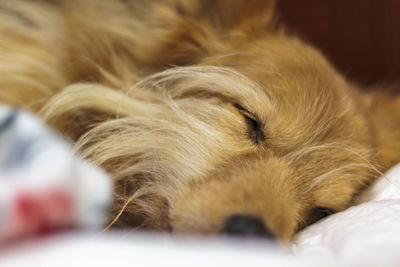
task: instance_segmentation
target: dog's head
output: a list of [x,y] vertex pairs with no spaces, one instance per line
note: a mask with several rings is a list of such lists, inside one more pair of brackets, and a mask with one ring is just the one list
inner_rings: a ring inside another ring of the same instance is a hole
[[[198,53],[177,53],[178,47],[191,47],[188,43],[169,44],[170,53],[161,60],[175,56],[182,62],[190,62],[190,66],[172,68],[144,79],[125,94],[97,85],[77,85],[67,89],[48,103],[43,114],[48,121],[67,131],[84,132],[76,144],[82,155],[103,166],[111,173],[116,182],[114,214],[124,210],[119,219],[127,224],[142,225],[182,232],[251,234],[290,239],[297,230],[329,214],[346,208],[355,194],[371,181],[372,139],[360,96],[330,65],[319,52],[298,40],[278,31],[263,34],[264,18],[253,7],[248,13],[234,12],[221,22],[215,14],[201,27],[206,44],[202,45],[198,32],[180,42],[188,40]],[[89,115],[97,124],[82,129],[81,122]],[[219,36],[211,40],[207,39],[215,35]]]
[[[261,60],[269,65],[256,64],[264,56],[259,50],[256,57],[242,60],[244,76],[231,69],[208,67],[173,69],[165,73],[157,75],[166,90],[173,94],[171,105],[173,112],[164,118],[174,130],[174,134],[166,134],[165,139],[174,139],[159,146],[159,152],[165,149],[164,160],[171,161],[164,165],[172,172],[169,180],[176,183],[168,197],[169,217],[172,230],[188,232],[248,234],[270,236],[288,239],[298,230],[332,213],[346,208],[354,195],[371,180],[371,143],[368,125],[350,88],[316,52],[300,45],[297,57],[303,56],[301,64],[292,63],[286,49],[275,63],[269,57]],[[179,119],[174,126],[170,118]],[[236,55],[232,62],[240,64]],[[286,56],[288,60],[282,64]]]

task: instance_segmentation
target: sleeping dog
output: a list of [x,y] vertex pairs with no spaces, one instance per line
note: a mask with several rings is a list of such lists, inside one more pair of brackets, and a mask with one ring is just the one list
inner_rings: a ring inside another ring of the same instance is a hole
[[288,33],[274,18],[274,2],[270,0],[181,0],[117,0],[97,1],[93,0],[15,1],[0,0],[0,102],[32,111],[71,140],[79,154],[105,169],[114,180],[114,205],[110,215],[110,225],[135,227],[177,232],[209,234],[221,233],[267,237],[285,242],[302,228],[332,213],[346,209],[358,193],[372,183],[379,174],[400,161],[400,96],[363,91],[340,75],[315,48]]

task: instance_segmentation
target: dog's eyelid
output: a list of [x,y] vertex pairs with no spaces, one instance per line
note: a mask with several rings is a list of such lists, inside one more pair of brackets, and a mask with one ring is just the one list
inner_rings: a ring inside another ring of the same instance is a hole
[[262,128],[263,128],[261,123],[260,123],[258,118],[255,114],[250,112],[244,108],[239,104],[234,103],[233,106],[236,107],[245,119],[250,128],[249,137],[252,141],[253,143],[257,145],[264,141],[265,140],[265,136]]
[[335,213],[335,211],[333,209],[325,207],[320,206],[316,206],[318,207],[314,208],[325,214],[329,215]]
[[235,104],[237,103],[233,104],[234,107],[238,109],[238,110],[242,115],[247,117],[253,120],[258,121],[257,118],[257,116],[253,113],[249,111],[239,104]]
[[309,211],[309,223],[313,223],[330,215],[334,213],[336,211],[330,208],[320,206],[316,206]]

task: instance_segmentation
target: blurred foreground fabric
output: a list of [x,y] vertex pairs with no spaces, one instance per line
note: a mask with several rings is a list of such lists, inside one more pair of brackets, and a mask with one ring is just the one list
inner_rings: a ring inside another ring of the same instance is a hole
[[74,155],[69,145],[63,140],[35,118],[23,112],[6,107],[0,107],[0,244],[18,239],[23,239],[31,236],[48,234],[60,230],[78,227],[87,228],[97,228],[103,226],[108,208],[111,202],[111,184],[107,176],[99,169]]

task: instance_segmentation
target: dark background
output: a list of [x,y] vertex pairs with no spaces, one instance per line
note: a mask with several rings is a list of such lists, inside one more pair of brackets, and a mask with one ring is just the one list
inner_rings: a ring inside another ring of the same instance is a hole
[[318,47],[330,60],[340,72],[364,85],[372,85],[378,82],[400,82],[400,0],[277,0],[277,8],[280,21],[287,25],[289,29],[300,35],[304,39]]

